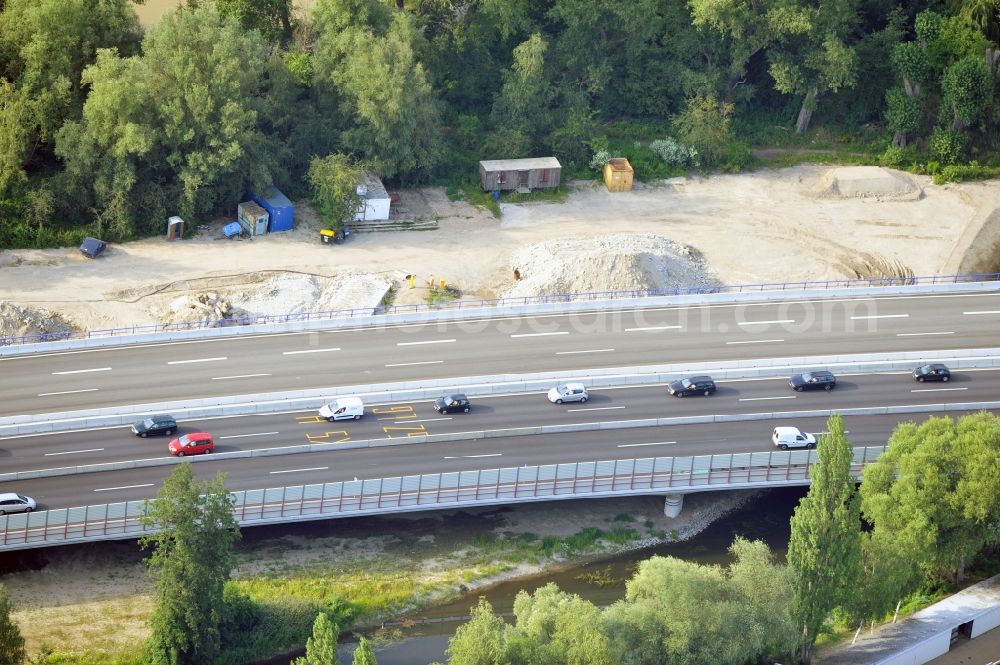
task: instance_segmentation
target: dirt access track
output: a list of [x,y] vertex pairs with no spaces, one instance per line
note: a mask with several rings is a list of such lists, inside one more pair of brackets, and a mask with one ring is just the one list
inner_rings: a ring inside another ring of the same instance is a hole
[[[927,275],[996,269],[1000,251],[1000,181],[935,186],[930,178],[872,167],[835,167],[812,165],[734,175],[683,178],[638,185],[632,192],[610,193],[599,183],[576,182],[564,203],[503,204],[500,219],[463,201],[449,201],[442,188],[401,191],[397,214],[406,219],[437,219],[438,230],[353,234],[344,245],[321,245],[316,218],[305,204],[296,206],[296,230],[247,241],[218,240],[220,221],[194,239],[176,242],[155,238],[113,246],[98,260],[88,260],[75,249],[0,251],[0,301],[58,312],[78,327],[95,329],[204,316],[202,309],[221,310],[212,298],[207,306],[190,303],[195,297],[223,298],[237,310],[265,313],[375,306],[393,283],[399,288],[395,303],[424,302],[428,283],[443,280],[469,298],[553,291],[568,283],[578,290],[711,283],[733,284],[904,274]],[[545,269],[545,281],[514,284],[513,267],[527,281]],[[405,275],[416,275],[417,289],[407,289]],[[593,256],[612,257],[595,267]]]

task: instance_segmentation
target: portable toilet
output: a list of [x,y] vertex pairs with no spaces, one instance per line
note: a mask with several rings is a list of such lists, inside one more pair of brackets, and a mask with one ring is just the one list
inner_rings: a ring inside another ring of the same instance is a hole
[[268,232],[292,230],[294,221],[294,207],[291,201],[275,187],[270,187],[265,196],[260,196],[255,193],[251,196],[252,200],[266,210],[269,215]]
[[267,234],[269,214],[263,207],[252,201],[247,201],[238,204],[237,215],[237,220],[242,228],[251,236]]

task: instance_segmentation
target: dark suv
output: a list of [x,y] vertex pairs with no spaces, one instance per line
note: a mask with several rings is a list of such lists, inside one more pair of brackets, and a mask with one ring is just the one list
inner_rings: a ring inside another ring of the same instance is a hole
[[174,418],[169,415],[153,415],[141,421],[134,423],[131,427],[132,432],[136,435],[144,438],[148,436],[165,435],[171,435],[177,430],[177,424]]
[[943,364],[927,364],[914,369],[912,373],[915,380],[919,382],[932,381],[937,381],[948,382],[950,379],[950,370]]
[[801,392],[805,390],[832,390],[836,385],[836,378],[831,372],[824,370],[817,370],[793,375],[789,380],[789,385],[796,391]]
[[434,405],[435,410],[440,413],[445,414],[460,411],[467,413],[470,411],[470,402],[466,395],[462,394],[453,394],[440,397],[435,400]]
[[703,395],[707,396],[716,392],[716,386],[714,380],[709,376],[694,376],[671,382],[667,386],[668,392],[675,397],[682,397],[692,395]]

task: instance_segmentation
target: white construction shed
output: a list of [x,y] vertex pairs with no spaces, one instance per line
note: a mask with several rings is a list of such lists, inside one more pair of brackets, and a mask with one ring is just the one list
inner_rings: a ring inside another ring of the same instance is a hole
[[355,216],[355,221],[388,220],[390,212],[390,197],[379,178],[370,173],[365,173],[365,183],[358,185],[357,192],[362,197],[362,201]]

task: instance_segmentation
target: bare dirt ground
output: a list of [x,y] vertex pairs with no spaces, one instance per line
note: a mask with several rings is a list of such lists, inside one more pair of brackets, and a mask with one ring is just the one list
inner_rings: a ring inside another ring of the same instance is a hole
[[[577,289],[599,290],[606,270],[587,271],[587,262],[578,260],[581,243],[606,237],[644,236],[653,238],[645,249],[630,244],[624,251],[660,256],[665,242],[700,260],[698,280],[730,284],[828,279],[896,273],[927,275],[982,268],[991,261],[1000,223],[987,223],[1000,206],[1000,181],[937,186],[928,178],[868,167],[845,168],[835,188],[830,167],[812,165],[744,174],[672,179],[614,195],[595,183],[574,183],[574,190],[563,203],[503,204],[501,219],[461,201],[449,201],[440,187],[401,192],[400,208],[411,218],[437,218],[437,231],[353,234],[344,245],[321,245],[316,220],[306,205],[298,206],[296,230],[247,241],[219,240],[218,226],[194,239],[171,243],[156,238],[109,247],[107,254],[91,262],[74,249],[0,251],[0,300],[59,313],[80,328],[105,328],[176,319],[172,306],[180,298],[216,291],[238,309],[265,312],[376,306],[391,282],[401,286],[396,303],[424,302],[428,283],[444,280],[468,298],[497,296],[515,288],[512,268],[518,267],[525,277],[553,260],[550,252],[531,252],[541,242],[569,243],[560,275],[577,269],[581,273],[563,281]],[[512,265],[518,250],[542,257],[543,266]],[[649,287],[660,286],[655,276],[671,273],[661,267],[651,273]],[[415,274],[418,289],[407,289],[403,277]]]

